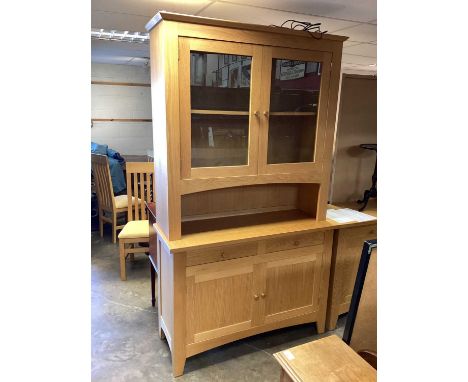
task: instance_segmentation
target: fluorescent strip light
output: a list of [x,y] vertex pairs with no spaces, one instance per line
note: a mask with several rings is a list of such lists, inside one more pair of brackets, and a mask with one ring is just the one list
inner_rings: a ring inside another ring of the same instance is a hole
[[147,43],[149,40],[149,34],[147,33],[134,32],[113,30],[107,31],[103,29],[91,29],[91,38],[93,39],[115,41],[120,41],[140,43]]

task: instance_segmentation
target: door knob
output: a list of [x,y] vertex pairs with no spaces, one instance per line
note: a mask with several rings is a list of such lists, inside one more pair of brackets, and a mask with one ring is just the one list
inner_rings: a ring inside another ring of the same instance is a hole
[[259,298],[259,297],[256,293],[254,296],[255,301],[256,300],[260,299]]
[[266,294],[265,293],[261,293],[261,297],[264,298],[266,297]]
[[264,111],[263,115],[268,118],[269,114],[269,112],[268,111]]
[[259,111],[258,110],[254,112],[254,116],[257,117],[259,117]]

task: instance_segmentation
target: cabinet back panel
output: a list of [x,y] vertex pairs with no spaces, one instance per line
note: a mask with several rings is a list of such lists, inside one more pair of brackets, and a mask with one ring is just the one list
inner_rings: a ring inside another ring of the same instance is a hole
[[[184,221],[208,218],[249,214],[276,211],[300,209],[309,213],[313,212],[314,208],[310,208],[307,212],[303,207],[303,197],[301,191],[303,188],[301,184],[267,184],[265,185],[257,185],[227,188],[182,195],[182,220]],[[313,193],[309,197],[310,205],[316,205],[317,202],[316,197]]]

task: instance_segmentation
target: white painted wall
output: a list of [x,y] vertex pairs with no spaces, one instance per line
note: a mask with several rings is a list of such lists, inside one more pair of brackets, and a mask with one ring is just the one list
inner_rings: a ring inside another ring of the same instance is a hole
[[[129,118],[152,119],[151,106],[151,94],[150,87],[91,85],[91,118]],[[91,140],[100,144],[105,144],[124,155],[146,155],[148,150],[153,150],[152,122],[94,122],[91,132]],[[150,74],[149,67],[92,63],[92,80],[96,81],[150,83]]]

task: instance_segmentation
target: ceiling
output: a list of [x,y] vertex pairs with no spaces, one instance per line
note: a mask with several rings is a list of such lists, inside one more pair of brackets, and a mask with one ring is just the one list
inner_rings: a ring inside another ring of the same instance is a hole
[[[144,32],[146,23],[160,10],[260,24],[268,25],[272,24],[279,25],[289,19],[322,23],[321,29],[331,33],[350,37],[344,44],[342,64],[343,71],[348,73],[377,74],[377,7],[376,0],[262,0],[234,0],[230,1],[184,0],[92,0],[92,12],[91,23],[93,28],[98,28]],[[147,65],[149,56],[148,45],[132,43],[97,40],[92,40],[92,61],[102,63]]]

